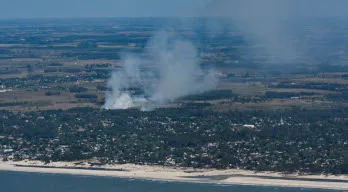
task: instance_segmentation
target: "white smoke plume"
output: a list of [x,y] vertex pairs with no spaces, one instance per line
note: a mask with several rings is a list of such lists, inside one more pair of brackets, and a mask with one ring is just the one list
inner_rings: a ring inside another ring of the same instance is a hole
[[179,98],[193,94],[201,93],[208,90],[215,89],[217,81],[212,70],[207,71],[203,71],[200,66],[197,56],[197,50],[191,42],[179,38],[175,35],[167,31],[160,31],[150,41],[145,49],[145,55],[137,55],[127,54],[122,61],[123,67],[113,73],[111,78],[108,83],[112,90],[106,94],[106,101],[104,107],[106,109],[126,109],[136,107],[140,107],[144,110],[152,109],[174,101]]
[[[348,15],[345,7],[348,6],[348,1],[344,0],[337,0],[333,1],[327,0],[212,0],[206,7],[202,15],[217,18],[224,18],[229,21],[230,25],[238,29],[250,45],[258,45],[258,47],[253,49],[249,49],[248,57],[260,56],[267,58],[268,62],[275,63],[292,63],[301,61],[305,58],[317,56],[310,53],[312,46],[312,42],[308,40],[309,35],[301,35],[300,31],[310,33],[310,29],[317,27],[317,31],[324,30],[319,28],[318,23],[315,19],[332,18],[348,18]],[[209,25],[212,31],[217,31],[219,28],[228,27],[226,21],[222,24]],[[325,22],[321,21],[319,25]]]

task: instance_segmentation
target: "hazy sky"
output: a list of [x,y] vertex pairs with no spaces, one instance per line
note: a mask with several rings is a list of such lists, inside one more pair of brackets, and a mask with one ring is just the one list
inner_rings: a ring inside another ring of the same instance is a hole
[[194,12],[204,7],[210,0],[0,0],[0,19],[9,18],[38,18],[61,17],[140,17],[149,16],[153,17],[162,16],[187,16],[194,15]]
[[[232,8],[244,1],[248,8],[253,7],[252,10],[258,10],[259,7],[266,9],[278,9],[278,5],[285,7],[293,8],[301,16],[307,12],[313,15],[343,15],[348,16],[347,12],[348,0],[249,0],[245,1],[241,0],[0,0],[0,19],[13,18],[59,18],[63,17],[67,18],[84,17],[148,17],[171,16],[197,16],[199,11],[201,13],[206,8],[210,9],[211,4],[216,4],[220,6],[215,12],[234,12]],[[244,9],[240,9],[248,14],[252,12]]]

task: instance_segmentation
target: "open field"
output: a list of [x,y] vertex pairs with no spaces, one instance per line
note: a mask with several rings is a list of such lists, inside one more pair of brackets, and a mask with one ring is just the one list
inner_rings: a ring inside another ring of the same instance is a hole
[[[113,70],[122,67],[122,58],[125,53],[139,54],[142,58],[148,56],[144,48],[152,35],[156,32],[161,23],[142,23],[135,25],[130,25],[126,20],[118,20],[96,25],[91,23],[42,23],[38,30],[33,25],[21,24],[16,26],[6,22],[1,28],[0,55],[0,84],[3,88],[13,89],[13,92],[0,93],[1,109],[18,110],[33,110],[37,107],[43,110],[48,109],[64,109],[75,106],[88,106],[101,107],[104,101],[107,82]],[[292,106],[313,107],[334,103],[338,105],[345,106],[348,99],[345,94],[348,89],[348,80],[345,66],[335,63],[331,65],[328,61],[327,67],[321,62],[313,61],[309,62],[304,58],[302,64],[296,64],[285,66],[269,65],[269,61],[259,60],[253,60],[240,54],[249,47],[256,48],[262,48],[261,44],[244,44],[238,31],[229,31],[213,41],[205,36],[214,37],[209,32],[197,33],[186,27],[173,25],[176,31],[167,32],[191,40],[193,45],[199,47],[198,58],[202,66],[213,66],[219,79],[216,98],[211,94],[205,99],[201,97],[197,100],[192,99],[185,102],[197,102],[203,100],[207,100],[215,106],[223,99],[225,103],[218,105],[229,110],[234,108],[279,108]],[[332,43],[312,42],[317,48],[334,46]],[[329,54],[338,56],[343,62],[346,57],[344,52]],[[73,86],[81,87],[82,92],[71,90]],[[7,107],[5,103],[18,103]],[[174,103],[170,106],[181,106],[180,103]],[[294,97],[302,99],[294,101]],[[230,91],[233,93],[227,93],[223,91]],[[86,96],[90,98],[77,98]],[[23,103],[22,109],[19,103]]]
[[267,91],[281,92],[294,93],[312,93],[324,95],[329,94],[339,94],[339,92],[327,90],[310,89],[293,88],[276,88],[274,89],[268,89]]
[[[303,82],[313,82],[326,83],[330,83],[341,84],[345,85],[348,84],[348,80],[343,78],[339,76],[340,77],[334,78],[331,77],[327,78],[318,77],[316,78],[307,78],[299,79],[296,81]],[[331,73],[327,74],[330,75],[330,74]],[[334,72],[333,76],[335,74]],[[345,75],[347,75],[346,73]]]
[[343,105],[339,103],[323,102],[307,100],[291,99],[274,99],[270,101],[261,102],[257,103],[251,103],[253,102],[246,103],[226,101],[214,104],[213,109],[220,112],[232,110],[272,110],[276,111],[279,110],[290,109],[294,107],[300,108],[313,109],[330,109],[334,108],[347,107],[348,105],[348,104],[343,104]]

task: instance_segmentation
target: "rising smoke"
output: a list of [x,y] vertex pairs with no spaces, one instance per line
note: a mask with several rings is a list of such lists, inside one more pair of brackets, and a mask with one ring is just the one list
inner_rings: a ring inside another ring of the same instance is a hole
[[[348,1],[342,0],[337,0],[333,1],[327,0],[212,0],[201,14],[210,17],[222,17],[228,20],[229,23],[223,22],[225,28],[229,25],[237,28],[249,45],[259,45],[255,48],[248,49],[248,58],[257,57],[261,56],[267,59],[267,62],[275,64],[292,64],[302,62],[304,58],[316,61],[316,57],[323,53],[313,54],[313,43],[310,39],[314,32],[326,30],[320,25],[327,23],[327,18],[347,18],[347,13],[344,7],[348,6]],[[222,27],[215,24],[210,26],[211,30],[215,31]],[[329,35],[321,36],[322,40],[330,38]]]
[[130,54],[126,54],[122,60],[122,68],[113,72],[108,84],[112,91],[106,94],[106,101],[104,107],[106,109],[126,109],[136,107],[140,107],[144,110],[150,110],[159,106],[172,102],[181,97],[193,94],[201,93],[215,88],[217,81],[214,75],[213,71],[203,71],[200,66],[197,56],[197,51],[191,42],[179,38],[171,32],[165,31],[161,31],[156,34],[148,43],[145,49],[145,56],[139,56]]
[[[200,17],[219,18],[219,19],[207,22],[209,31],[217,33],[231,27],[233,32],[237,28],[251,48],[247,49],[246,56],[257,61],[266,58],[267,62],[273,64],[284,64],[288,66],[301,62],[306,62],[312,59],[316,62],[323,51],[313,55],[313,43],[306,38],[312,35],[306,32],[314,29],[313,25],[315,18],[328,17],[348,17],[345,9],[348,5],[347,0],[337,0],[333,1],[325,0],[213,0],[196,16]],[[143,109],[152,109],[187,95],[200,93],[215,88],[217,81],[212,72],[207,72],[202,70],[198,61],[195,47],[188,41],[181,39],[169,32],[163,31],[154,36],[146,48],[146,56],[126,54],[122,60],[123,67],[113,73],[108,83],[113,91],[107,93],[104,108],[109,109],[125,109],[139,106]],[[308,34],[296,33],[302,30]],[[323,34],[320,41],[327,37]],[[220,18],[224,18],[222,23]],[[302,22],[307,24],[302,26]]]
[[[295,42],[290,39],[291,32],[293,32],[295,28],[289,28],[289,19],[294,17],[294,3],[288,0],[214,0],[207,6],[204,14],[213,17],[221,17],[226,18],[229,22],[222,24],[232,26],[237,28],[249,45],[258,45],[255,47],[249,48],[247,52],[249,58],[253,58],[257,60],[260,56],[267,59],[268,62],[276,63],[293,62],[302,52],[295,46]],[[210,30],[217,30],[213,28]]]

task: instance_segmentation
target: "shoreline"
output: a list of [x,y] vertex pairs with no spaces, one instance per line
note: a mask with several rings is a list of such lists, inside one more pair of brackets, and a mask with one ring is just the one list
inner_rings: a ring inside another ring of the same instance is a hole
[[275,173],[273,172],[256,172],[235,169],[227,170],[202,169],[184,168],[175,168],[159,166],[138,165],[130,164],[94,166],[90,166],[87,162],[75,164],[77,162],[56,162],[47,164],[37,161],[23,161],[15,162],[10,161],[6,162],[0,162],[0,171],[33,172],[38,173],[61,174],[112,177],[151,180],[182,182],[203,183],[227,185],[244,185],[257,186],[280,187],[289,187],[304,188],[321,189],[344,190],[348,190],[348,175],[335,176],[331,175],[327,176],[323,175],[303,175]]

